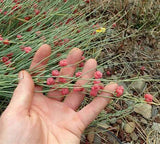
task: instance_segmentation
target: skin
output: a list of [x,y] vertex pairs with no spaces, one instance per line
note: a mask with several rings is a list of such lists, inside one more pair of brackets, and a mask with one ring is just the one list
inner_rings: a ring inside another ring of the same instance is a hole
[[[110,94],[114,92],[118,85],[114,83],[111,83],[105,86],[104,90],[108,92],[103,92],[99,95],[107,97],[108,98],[100,97],[95,97],[92,102],[79,111],[77,110],[83,100],[85,95],[80,92],[75,92],[71,91],[69,95],[65,99],[58,90],[53,92],[51,89],[47,96],[45,96],[41,93],[35,91],[41,91],[43,88],[34,84],[32,77],[27,71],[24,70],[19,73],[19,84],[15,90],[9,105],[3,113],[0,118],[0,144],[79,144],[81,135],[86,127],[87,127],[106,106],[110,102],[112,94]],[[67,59],[69,66],[61,69],[60,74],[61,75],[73,76],[76,69],[76,63],[81,60],[82,52],[79,48],[74,48],[69,52]],[[42,62],[38,65],[39,62],[51,54],[51,49],[49,45],[46,44],[41,46],[34,56],[30,69],[41,68],[42,72],[48,61],[48,58]],[[93,77],[96,69],[97,64],[94,59],[89,59],[85,64],[82,73],[82,78],[85,78],[85,80],[77,80],[76,84],[82,85],[90,81],[88,80]]]

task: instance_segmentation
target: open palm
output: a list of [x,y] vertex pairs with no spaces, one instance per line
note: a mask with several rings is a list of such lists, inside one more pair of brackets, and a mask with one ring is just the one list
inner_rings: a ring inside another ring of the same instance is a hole
[[[2,115],[0,119],[0,137],[1,141],[0,144],[76,144],[80,143],[80,138],[83,131],[88,125],[92,121],[96,118],[96,117],[109,102],[111,98],[98,97],[94,98],[92,102],[79,111],[76,111],[80,105],[83,100],[85,95],[81,92],[76,92],[72,91],[65,99],[58,90],[54,91],[50,91],[47,96],[37,92],[42,90],[42,87],[38,86],[35,86],[31,76],[27,71],[21,71],[19,74],[20,79],[21,79],[17,87],[14,92],[13,96],[9,105]],[[72,49],[67,58],[69,66],[61,69],[60,75],[73,76],[76,69],[76,63],[81,60],[82,52],[79,48]],[[41,61],[47,57],[51,54],[51,50],[50,46],[46,45],[41,46],[34,56],[30,69],[45,66],[49,60]],[[89,79],[93,77],[97,65],[95,59],[89,59],[85,64],[82,73],[82,79],[77,80],[76,84],[83,85],[89,82]],[[111,93],[103,92],[101,94],[101,96],[106,96],[110,97],[117,87],[117,84],[110,84],[105,86],[104,90]],[[38,66],[37,64],[41,62]]]

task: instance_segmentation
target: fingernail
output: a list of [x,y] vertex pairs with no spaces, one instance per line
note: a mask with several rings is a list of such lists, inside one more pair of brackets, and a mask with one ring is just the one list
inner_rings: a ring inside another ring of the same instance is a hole
[[71,54],[76,53],[74,52],[81,50],[78,48],[73,48],[70,52],[69,54]]
[[24,70],[20,71],[18,75],[19,81],[20,82],[24,77],[24,73],[23,75],[24,72],[22,71]]

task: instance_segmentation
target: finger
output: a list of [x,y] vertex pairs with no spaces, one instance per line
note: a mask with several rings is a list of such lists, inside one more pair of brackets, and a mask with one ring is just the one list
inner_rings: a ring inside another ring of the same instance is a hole
[[81,50],[78,48],[73,48],[69,53],[67,57],[67,62],[69,66],[70,64],[70,66],[62,68],[60,71],[60,76],[67,76],[72,77],[73,76],[77,66],[77,64],[81,59],[83,53],[82,50]]
[[[93,78],[94,74],[95,70],[96,72],[97,63],[95,59],[89,59],[85,64],[83,69],[82,71],[82,75],[81,79],[79,79],[76,83],[76,85],[82,86],[89,82],[90,79]],[[76,110],[79,106],[83,100],[85,95],[86,94],[81,93],[83,92],[78,92],[72,91],[66,98],[64,101],[64,103],[74,110]]]
[[27,114],[30,108],[32,101],[32,100],[34,93],[34,83],[30,74],[26,71],[21,71],[19,74],[19,80],[20,78],[18,85],[13,94],[12,98],[8,107],[8,108],[12,110],[25,112],[25,114]]
[[[41,66],[43,71],[44,68],[43,67],[46,65],[49,59],[50,53],[51,55],[51,47],[49,45],[45,44],[43,45],[39,48],[35,54],[30,67],[30,70],[35,69],[41,68]],[[49,58],[46,58],[47,57]]]
[[[76,69],[78,63],[81,59],[83,53],[80,49],[76,48],[73,48],[69,53],[67,57],[67,61],[68,65],[71,65],[66,67],[65,67],[60,70],[60,76],[72,77],[73,76]],[[65,97],[59,96],[61,95],[60,91],[56,90],[54,92],[52,88],[49,93],[48,91],[48,97],[54,98],[60,101]],[[55,80],[58,81],[58,78]],[[67,80],[66,78],[67,82],[69,79]]]
[[[43,45],[39,48],[35,54],[32,62],[30,68],[30,70],[34,72],[32,75],[33,76],[37,75],[45,70],[45,67],[48,62],[50,54],[51,54],[51,47],[49,45],[45,44]],[[36,90],[41,91],[42,89],[41,87],[37,86],[36,85]]]
[[110,101],[112,96],[112,94],[116,89],[118,85],[114,83],[115,84],[110,84],[106,86],[105,85],[104,91],[105,91],[107,92],[102,92],[99,97],[94,98],[92,102],[86,106],[81,110],[78,113],[78,114],[84,125],[86,128],[96,117],[106,106]]

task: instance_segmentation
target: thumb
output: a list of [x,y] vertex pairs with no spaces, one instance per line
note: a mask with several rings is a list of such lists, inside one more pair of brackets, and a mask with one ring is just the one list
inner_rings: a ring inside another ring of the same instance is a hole
[[34,83],[31,76],[28,72],[23,70],[24,71],[19,72],[18,78],[19,76],[19,81],[18,85],[13,94],[12,98],[8,107],[8,108],[13,110],[13,108],[16,112],[19,111],[24,111],[28,113],[29,110],[32,102],[32,100],[34,93]]

